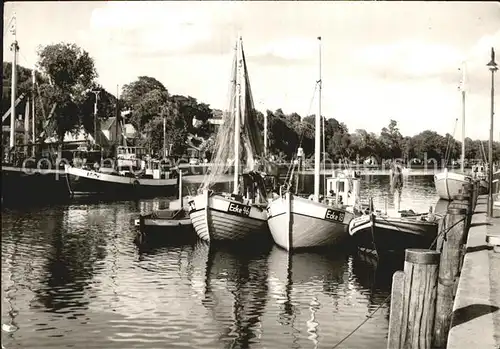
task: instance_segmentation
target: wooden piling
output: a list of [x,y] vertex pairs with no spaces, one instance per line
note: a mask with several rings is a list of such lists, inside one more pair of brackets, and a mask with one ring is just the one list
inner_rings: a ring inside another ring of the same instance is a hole
[[462,208],[466,210],[466,221],[464,227],[464,232],[466,237],[471,223],[472,217],[474,211],[473,204],[473,191],[474,191],[473,187],[468,187],[466,191],[464,191],[461,195],[456,197],[450,205],[449,207],[456,208]]
[[436,308],[433,332],[433,347],[438,348],[444,348],[446,344],[451,322],[451,318],[455,293],[458,282],[463,256],[463,252],[462,247],[465,243],[464,239],[465,233],[464,225],[466,218],[467,210],[463,208],[458,208],[450,207],[444,219],[443,228],[443,243],[441,252],[437,290]]
[[408,348],[431,349],[431,338],[435,311],[436,285],[440,255],[437,251],[424,249],[405,249],[404,277],[398,272],[393,276],[394,280],[391,296],[391,310],[389,326],[388,348],[393,349]]
[[403,294],[405,273],[402,271],[396,271],[393,275],[392,281],[391,300],[390,310],[388,340],[387,345],[387,349],[400,348],[401,332],[402,328],[401,327],[403,311]]

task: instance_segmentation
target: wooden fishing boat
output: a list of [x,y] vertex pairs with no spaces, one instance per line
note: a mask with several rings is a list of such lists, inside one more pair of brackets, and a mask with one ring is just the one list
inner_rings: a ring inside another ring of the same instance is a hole
[[93,168],[89,166],[78,167],[73,165],[65,165],[65,170],[68,177],[68,185],[71,195],[108,195],[120,197],[132,197],[137,198],[161,196],[169,196],[178,187],[178,173],[176,169],[163,166],[159,160],[150,160],[147,168],[145,162],[141,161],[140,155],[136,155],[145,148],[137,147],[120,146],[118,150],[124,148],[127,152],[127,158],[123,158],[124,154],[117,153],[116,166]]
[[451,172],[446,168],[441,172],[434,175],[434,184],[439,198],[446,200],[452,200],[463,193],[463,185],[472,182],[472,177],[464,173],[465,159],[465,109],[466,87],[466,73],[465,64],[463,64],[462,69],[463,76],[461,81],[460,88],[462,99],[462,133],[461,141],[462,145],[461,154],[461,167],[460,172]]
[[[243,240],[268,234],[266,206],[267,202],[265,186],[262,175],[256,172],[256,162],[255,157],[263,152],[252,99],[249,79],[241,37],[236,46],[236,50],[232,73],[230,106],[224,114],[223,123],[219,129],[214,150],[215,157],[213,164],[200,189],[201,193],[190,200],[190,215],[194,228],[201,239],[205,241],[222,240]],[[215,192],[211,190],[218,177],[228,172],[231,167],[234,168],[233,184],[233,193]],[[240,176],[240,160],[246,160],[243,170]],[[235,147],[227,146],[232,143]]]
[[[32,93],[22,93],[17,97],[18,84],[17,77],[19,75],[17,62],[19,47],[16,35],[16,16],[11,17],[11,33],[13,34],[11,72],[11,86],[10,91],[11,103],[10,107],[2,117],[2,132],[5,138],[9,138],[9,145],[7,149],[3,148],[1,169],[2,185],[2,202],[6,204],[24,205],[36,202],[46,202],[69,198],[66,182],[66,178],[63,166],[56,166],[55,155],[48,144],[37,144],[36,126],[35,113],[35,92],[38,86],[35,77],[35,69],[32,70]],[[55,108],[54,105],[46,120],[44,127],[52,117]],[[17,115],[24,113],[24,120],[16,120]],[[17,144],[21,136],[24,144]],[[38,98],[42,98],[38,92]]]
[[142,230],[148,230],[154,228],[159,228],[186,227],[192,227],[192,223],[189,214],[186,210],[182,209],[176,210],[166,209],[154,211],[148,214],[142,215],[134,221],[135,226],[139,227]]
[[179,199],[170,202],[168,209],[153,210],[151,213],[145,214],[134,220],[134,225],[139,228],[142,233],[150,233],[155,232],[167,234],[176,232],[180,228],[184,228],[193,229],[193,224],[189,215],[189,210],[183,203],[190,201],[191,196],[183,197],[182,176],[182,170],[179,174]]
[[[334,191],[338,199],[338,194],[342,193],[344,202],[340,203],[336,200],[320,200],[320,182],[321,100],[321,64],[320,66],[320,77],[318,81],[319,88],[318,109],[315,122],[315,147],[314,192],[311,198],[304,198],[290,192],[280,193],[279,197],[271,201],[268,206],[268,224],[273,239],[278,246],[287,250],[334,245],[348,237],[348,224],[354,217],[353,207],[359,196],[359,178],[346,178],[340,182],[332,178],[327,193],[336,186]],[[318,36],[319,44],[321,50],[321,38]],[[342,182],[342,189],[337,185]]]
[[408,248],[429,248],[438,235],[438,220],[436,216],[432,214],[409,214],[389,215],[378,212],[354,218],[350,223],[349,228],[349,232],[359,248],[371,252],[375,252],[380,255],[389,253],[402,254]]

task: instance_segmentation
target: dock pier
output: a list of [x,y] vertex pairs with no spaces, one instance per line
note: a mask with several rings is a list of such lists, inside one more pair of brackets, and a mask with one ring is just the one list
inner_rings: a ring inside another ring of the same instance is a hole
[[488,195],[478,195],[479,182],[464,185],[463,194],[450,203],[440,225],[436,249],[406,249],[404,271],[397,271],[393,276],[387,349],[411,348],[418,349],[440,348],[457,349],[479,348],[486,349],[500,349],[500,209],[494,210],[493,217],[487,217],[486,211]]

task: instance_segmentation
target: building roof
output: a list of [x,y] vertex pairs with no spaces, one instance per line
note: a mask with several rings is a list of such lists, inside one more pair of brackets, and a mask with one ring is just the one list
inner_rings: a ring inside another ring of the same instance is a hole
[[116,118],[117,117],[110,117],[106,119],[102,119],[100,123],[101,123],[101,130],[109,130],[115,122]]

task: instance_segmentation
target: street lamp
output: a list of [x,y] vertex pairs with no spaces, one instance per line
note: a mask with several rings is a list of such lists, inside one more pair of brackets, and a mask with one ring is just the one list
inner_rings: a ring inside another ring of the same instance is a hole
[[493,46],[491,49],[491,59],[487,66],[491,72],[491,104],[490,125],[489,148],[489,165],[488,174],[489,190],[487,208],[487,213],[488,217],[493,217],[493,144],[494,106],[494,74],[498,69],[497,64],[495,61],[495,52]]

